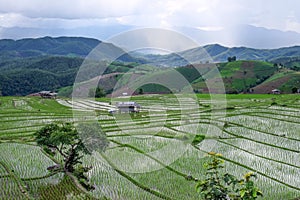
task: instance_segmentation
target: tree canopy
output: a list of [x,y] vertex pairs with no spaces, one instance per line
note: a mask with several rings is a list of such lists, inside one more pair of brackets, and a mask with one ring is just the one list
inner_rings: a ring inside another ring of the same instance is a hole
[[72,123],[54,123],[47,125],[36,132],[36,140],[37,144],[41,146],[45,149],[47,153],[52,154],[59,153],[64,159],[64,166],[63,168],[65,172],[74,172],[74,165],[81,163],[80,159],[82,158],[81,152],[85,154],[91,153],[87,149],[84,144],[80,138],[78,133],[76,129]]
[[[91,166],[85,168],[82,164],[81,158],[87,154],[91,154],[91,152],[97,150],[104,151],[108,144],[108,141],[105,134],[101,130],[95,123],[86,123],[77,125],[77,127],[72,123],[51,123],[42,128],[38,131],[35,134],[37,144],[43,147],[43,148],[48,154],[53,156],[59,154],[64,159],[60,162],[62,166],[58,165],[48,167],[48,170],[57,170],[65,172],[66,174],[71,173],[77,177],[79,181],[85,188],[89,190],[94,188],[88,183],[88,179],[85,175],[91,168]],[[84,139],[80,138],[83,137]]]
[[231,62],[236,61],[236,56],[232,56],[234,57],[229,57],[227,58],[228,62]]
[[93,97],[98,98],[105,97],[106,95],[106,94],[103,88],[99,87],[95,87],[97,88],[91,88],[89,91],[89,97]]

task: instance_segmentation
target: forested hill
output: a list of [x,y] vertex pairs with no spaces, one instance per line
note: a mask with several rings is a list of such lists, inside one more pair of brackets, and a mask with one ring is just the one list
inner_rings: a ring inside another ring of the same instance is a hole
[[117,59],[124,62],[138,62],[142,63],[142,60],[138,60],[134,58],[129,55],[122,49],[110,43],[106,43],[95,39],[79,37],[58,37],[56,38],[47,37],[33,39],[33,38],[14,40],[6,39],[0,40],[0,56],[1,62],[6,61],[17,59],[30,58],[44,56],[56,56],[79,57],[85,57],[96,47],[101,43],[101,51],[101,56],[106,59],[109,60],[116,57],[116,55],[123,55]]
[[57,90],[62,87],[69,86],[73,84],[76,74],[86,56],[96,47],[101,43],[102,51],[107,53],[98,54],[104,59],[109,61],[114,59],[118,55],[123,55],[116,59],[122,62],[137,63],[135,62],[143,63],[143,61],[134,58],[129,55],[122,49],[110,43],[105,43],[95,39],[76,37],[59,37],[57,38],[47,37],[33,39],[32,38],[17,40],[4,39],[0,41],[0,95],[25,95],[42,90]]
[[54,90],[65,86],[72,85],[77,71],[83,60],[82,58],[58,57],[52,56],[50,57],[26,58],[10,61],[2,62],[0,65],[1,74],[0,72],[0,90],[2,93],[2,95],[26,95],[43,90]]
[[55,55],[72,56],[70,55],[77,56],[86,56],[94,48],[98,45],[101,41],[94,39],[85,38],[77,37],[61,37],[57,38],[47,37],[42,38],[30,39],[12,40],[8,39],[0,40],[0,53],[2,58],[16,58],[33,57],[45,55]]
[[[51,90],[58,91],[60,88],[73,85],[76,75],[84,59],[79,57],[50,56],[45,56],[41,57],[31,58],[26,58],[2,62],[0,62],[0,95],[9,96],[19,95],[23,96],[43,90]],[[134,67],[132,62],[127,64],[120,62],[114,61],[116,62],[111,63],[105,72],[106,74],[116,72],[125,72]],[[89,67],[95,67],[99,66],[99,62],[89,62]],[[97,76],[97,74],[89,74],[90,78]]]

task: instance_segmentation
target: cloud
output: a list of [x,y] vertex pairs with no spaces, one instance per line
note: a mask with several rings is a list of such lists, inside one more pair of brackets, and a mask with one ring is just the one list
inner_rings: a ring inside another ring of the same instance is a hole
[[212,26],[204,26],[200,27],[196,27],[197,29],[205,31],[219,31],[224,29],[224,27]]
[[18,13],[24,16],[32,18],[63,18],[67,19],[90,18],[97,18],[118,17],[126,15],[137,12],[143,3],[143,1],[137,0],[124,1],[116,0],[103,1],[101,0],[61,0],[56,1],[50,0],[16,0],[10,1],[4,0],[0,0],[0,12],[5,13]]
[[56,1],[50,0],[16,0],[10,1],[4,0],[0,0],[0,26],[5,27],[63,28],[67,29],[94,26],[123,25],[143,27],[159,27],[163,28],[186,27],[199,27],[207,31],[234,26],[241,24],[245,24],[287,31],[290,30],[300,32],[300,1],[296,0],[275,1],[273,0],[238,0],[200,0],[154,0],[150,1],[144,0],[129,0],[125,1],[121,0],[60,0]]
[[299,32],[300,28],[300,23],[296,21],[292,20],[287,20],[286,22],[286,26],[285,30]]
[[34,28],[59,28],[70,29],[77,28],[81,27],[81,28],[93,26],[97,25],[98,26],[112,25],[120,23],[120,18],[95,18],[89,19],[83,18],[75,19],[53,18],[32,18],[24,16],[20,14],[15,13],[11,13],[1,14],[0,12],[0,26],[2,27],[9,28],[13,27]]

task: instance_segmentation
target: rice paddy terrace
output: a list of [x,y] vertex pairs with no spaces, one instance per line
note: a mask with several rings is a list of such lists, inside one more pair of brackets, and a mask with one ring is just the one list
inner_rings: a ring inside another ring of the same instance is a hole
[[[258,176],[256,181],[264,194],[263,199],[292,199],[300,196],[300,99],[300,95],[229,95],[226,102],[221,102],[216,109],[210,95],[198,95],[196,99],[185,97],[179,100],[170,95],[132,96],[130,101],[135,101],[143,106],[141,112],[136,114],[109,114],[108,110],[114,108],[109,99],[81,100],[59,99],[55,100],[32,97],[0,97],[0,199],[151,199],[199,199],[195,186],[195,179],[202,179],[204,172],[204,164],[207,159],[207,151],[221,152],[225,161],[227,171],[239,177],[250,171],[255,172]],[[65,176],[61,173],[50,173],[46,168],[56,163],[56,159],[47,156],[34,140],[34,133],[46,124],[56,121],[78,121],[73,112],[88,114],[87,118],[97,120],[110,141],[109,146],[104,153],[95,152],[84,157],[84,165],[93,166],[88,175],[96,190],[87,192],[71,177]],[[197,141],[199,137],[205,139]],[[115,102],[123,99],[114,99]]]

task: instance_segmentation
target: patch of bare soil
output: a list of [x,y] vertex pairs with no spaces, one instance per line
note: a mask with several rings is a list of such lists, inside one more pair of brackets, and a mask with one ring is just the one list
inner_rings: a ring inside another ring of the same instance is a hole
[[289,76],[286,76],[281,78],[265,83],[263,83],[253,88],[253,93],[261,94],[265,94],[272,93],[273,88],[274,89],[277,89],[278,88],[289,80]]

